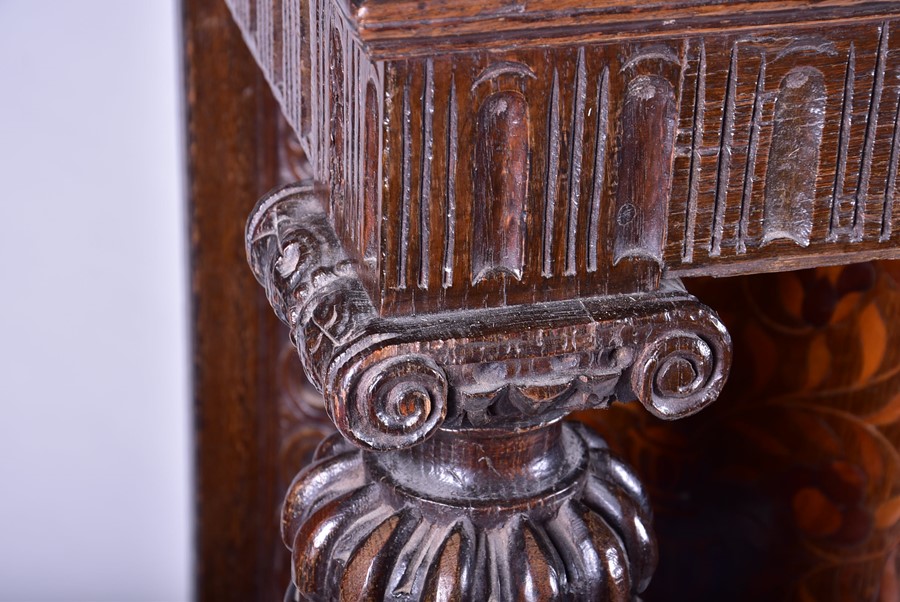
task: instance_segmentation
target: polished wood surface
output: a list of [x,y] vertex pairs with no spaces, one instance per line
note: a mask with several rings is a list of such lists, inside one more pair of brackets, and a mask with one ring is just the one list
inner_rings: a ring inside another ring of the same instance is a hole
[[[709,31],[696,32],[693,21],[673,21],[665,39],[605,41],[590,37],[598,24],[585,20],[575,41],[552,28],[572,16],[565,10],[547,11],[530,4],[520,11],[540,15],[528,25],[534,46],[489,28],[491,40],[508,46],[489,50],[481,41],[456,41],[456,52],[443,52],[421,39],[415,43],[427,56],[409,50],[381,61],[362,30],[365,19],[399,8],[403,3],[362,4],[363,20],[353,20],[340,0],[272,3],[231,0],[234,14],[310,160],[312,178],[329,188],[328,208],[339,236],[380,314],[400,314],[543,302],[585,296],[655,290],[661,277],[716,276],[779,270],[898,256],[900,212],[895,212],[900,108],[895,3],[836,3],[854,16],[837,19],[826,9],[788,13],[815,23],[800,25],[782,15],[778,28],[739,29],[726,19]],[[463,3],[425,3],[416,16],[442,25],[492,27],[495,14]],[[730,9],[737,18],[743,5],[701,2],[689,7],[695,12]],[[601,5],[578,12],[618,10],[664,10],[660,6]],[[479,236],[487,226],[500,236]]]
[[[323,393],[327,410],[344,439],[332,438],[293,483],[286,497],[282,534],[294,557],[294,598],[306,600],[351,600],[360,586],[368,599],[422,599],[454,591],[463,599],[630,600],[647,586],[656,558],[647,499],[635,475],[607,453],[605,442],[588,432],[559,424],[573,410],[606,407],[614,400],[638,400],[656,416],[670,420],[695,413],[717,398],[730,365],[730,338],[716,316],[673,282],[652,293],[599,297],[524,306],[395,317],[379,317],[322,206],[323,191],[317,185],[291,184],[264,195],[249,216],[246,241],[249,262],[277,315],[288,325],[308,379]],[[534,549],[527,567],[514,563],[517,547],[533,540]],[[447,545],[455,550],[450,569],[443,569]]]
[[[890,362],[886,348],[894,313],[881,295],[892,286],[883,266],[825,268],[800,278],[810,293],[799,302],[789,275],[689,286],[714,301],[717,291],[742,291],[716,307],[759,357],[747,364],[788,355],[767,374],[803,375],[812,388],[856,374],[850,340],[827,329],[831,319],[859,324],[863,373],[881,383],[869,392],[877,421],[855,404],[843,415],[780,402],[791,382],[748,389],[765,400],[748,413],[722,403],[677,427],[653,422],[692,415],[717,398],[730,368],[731,340],[718,316],[682,288],[677,276],[724,276],[898,256],[895,198],[900,93],[893,2],[689,3],[504,4],[305,1],[227,3],[261,71],[256,73],[222,4],[205,0],[185,3],[194,208],[200,468],[201,598],[272,599],[289,563],[273,538],[274,496],[287,489],[281,527],[294,564],[290,599],[631,600],[646,588],[658,558],[649,515],[658,511],[662,565],[646,599],[891,600],[897,539],[890,462],[894,447],[889,417],[894,386],[874,375]],[[263,316],[260,293],[229,288],[235,229],[240,210],[249,215],[246,254],[269,303],[290,331],[290,342]],[[808,322],[785,331],[820,332],[807,351],[763,332],[785,312]],[[569,412],[610,407],[600,414],[582,414],[612,445],[585,428],[559,423]],[[723,485],[734,507],[698,497]],[[324,440],[305,470],[315,442],[330,431],[325,411],[340,432]],[[684,549],[705,560],[706,574]],[[740,370],[732,387],[748,387]]]
[[[241,229],[254,199],[279,181],[276,106],[224,3],[214,0],[184,2],[184,27],[191,261],[193,376],[196,464],[196,597],[201,600],[271,600],[280,597],[289,574],[278,532],[277,514],[289,480],[303,463],[291,464],[290,475],[279,480],[278,448],[289,440],[279,432],[279,417],[272,400],[291,391],[278,384],[280,367],[276,361],[287,339],[266,303],[257,296],[258,287],[246,267]],[[313,436],[313,447],[321,435]]]
[[[835,0],[824,2],[805,0],[692,0],[673,2],[647,2],[638,0],[590,2],[541,0],[474,0],[426,2],[410,0],[335,0],[335,8],[353,27],[374,58],[385,59],[455,51],[475,45],[487,49],[529,45],[546,46],[550,40],[564,44],[674,37],[688,30],[700,34],[712,31],[757,29],[762,31],[781,28],[788,24],[809,24],[825,20],[842,21],[867,17],[877,18],[896,12],[896,4],[890,1]],[[264,3],[247,0],[235,0],[239,20],[259,19],[266,7]],[[295,0],[286,3],[291,13],[305,12],[312,3]]]

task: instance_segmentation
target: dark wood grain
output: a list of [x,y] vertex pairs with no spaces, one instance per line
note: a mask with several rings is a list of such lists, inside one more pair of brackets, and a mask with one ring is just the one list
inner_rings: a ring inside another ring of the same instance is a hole
[[540,0],[512,0],[429,2],[383,0],[355,1],[338,0],[339,8],[355,26],[372,55],[381,58],[463,50],[474,45],[496,49],[528,45],[541,46],[552,40],[564,44],[578,44],[588,42],[673,37],[688,29],[696,33],[726,30],[777,29],[786,25],[882,16],[896,12],[896,5],[888,0],[876,1],[842,0],[824,3],[807,0],[720,1],[708,0],[691,0],[675,2],[643,2],[636,0],[591,2]]
[[[283,537],[293,556],[295,589],[288,594],[304,600],[352,600],[360,589],[373,600],[396,597],[419,601],[437,593],[426,586],[439,564],[438,553],[455,537],[465,549],[454,572],[440,576],[465,599],[630,600],[647,586],[656,557],[643,495],[635,478],[605,454],[605,444],[587,431],[560,430],[560,421],[572,411],[609,406],[612,402],[638,400],[657,417],[671,420],[696,413],[717,398],[730,368],[730,338],[715,315],[670,281],[654,292],[410,316],[379,316],[329,220],[323,186],[293,183],[265,194],[251,213],[246,232],[247,257],[275,312],[289,328],[309,381],[324,395],[326,408],[345,440],[331,438],[310,467],[299,474],[286,498]],[[529,535],[545,542],[532,560],[540,596],[516,589],[523,569],[514,563],[515,550]]]
[[[814,25],[781,15],[778,28],[743,29],[726,19],[707,32],[676,20],[665,39],[612,40],[592,37],[591,14],[617,14],[628,23],[643,12],[689,9],[612,3],[575,11],[585,21],[576,42],[560,33],[575,12],[509,5],[512,21],[535,12],[527,31],[541,44],[520,43],[495,31],[491,38],[509,42],[508,48],[488,50],[482,44],[457,40],[453,54],[418,40],[423,55],[407,47],[399,57],[376,57],[363,23],[396,10],[404,3],[365,3],[349,11],[339,0],[313,0],[306,8],[316,19],[308,33],[310,70],[276,71],[273,39],[298,33],[243,21],[245,36],[278,93],[283,88],[308,90],[302,99],[279,96],[288,116],[301,114],[289,102],[311,107],[314,129],[292,120],[312,161],[314,180],[329,183],[338,213],[332,216],[340,239],[355,262],[379,313],[386,315],[531,303],[585,296],[653,290],[661,277],[716,275],[792,269],[811,265],[898,256],[895,221],[897,113],[900,108],[895,3],[839,3],[802,12]],[[520,156],[508,168],[507,208],[486,201],[486,136],[503,136],[486,114],[504,96],[521,116],[512,149]],[[404,17],[412,26],[431,11],[442,28],[488,26],[501,14],[462,3],[438,3]],[[689,6],[697,14],[722,10],[773,17],[773,4],[698,3]],[[635,90],[651,80],[658,89],[661,110],[653,127],[635,100]],[[261,13],[293,14],[299,3],[248,3]],[[480,237],[489,205],[500,237]],[[835,23],[829,10],[851,10]],[[867,11],[876,5],[882,16],[874,18]],[[638,196],[646,207],[627,201]]]
[[286,337],[246,268],[242,228],[254,200],[274,183],[304,178],[305,157],[291,134],[281,136],[277,106],[225,5],[217,0],[190,0],[183,3],[185,62],[191,258],[193,385],[195,436],[196,599],[206,601],[271,600],[280,597],[289,576],[287,556],[278,536],[277,513],[290,480],[308,460],[319,440],[330,430],[310,405],[315,400],[298,369],[299,362]]
[[[526,99],[517,91],[495,92],[479,108],[478,129],[479,140],[476,144],[474,165],[476,186],[474,198],[472,253],[473,272],[471,281],[475,284],[497,272],[503,272],[517,280],[521,280],[524,261],[525,230],[521,217],[524,211],[529,173],[529,125]],[[422,263],[429,266],[426,255]]]
[[[595,2],[439,2],[312,0],[226,1],[293,133],[284,128],[245,55],[239,75],[189,53],[188,61],[212,79],[232,77],[221,92],[219,119],[241,114],[224,134],[256,158],[206,151],[229,169],[231,202],[217,207],[216,231],[235,218],[238,195],[261,196],[246,229],[246,256],[276,315],[287,325],[306,378],[292,378],[284,349],[241,287],[225,321],[253,320],[240,336],[242,360],[280,367],[254,369],[235,379],[214,432],[237,428],[245,442],[232,457],[249,475],[256,464],[261,486],[245,507],[265,505],[323,427],[323,408],[342,435],[328,438],[289,488],[281,528],[294,567],[289,599],[632,600],[647,587],[656,559],[647,498],[638,480],[590,430],[560,423],[570,412],[636,400],[657,419],[691,416],[714,401],[729,374],[731,339],[716,314],[683,290],[678,277],[764,272],[900,256],[895,198],[900,124],[900,36],[895,35],[900,7],[893,2]],[[801,529],[820,531],[836,522],[821,512],[847,502],[827,484],[805,487],[792,499]],[[235,58],[235,31],[215,33],[220,55]],[[233,406],[248,415],[256,441],[229,422]],[[849,267],[835,287],[857,291],[856,271]],[[258,540],[256,560],[271,558],[269,532]],[[850,428],[831,415],[818,421],[821,430]],[[221,354],[215,369],[235,368],[231,349]],[[265,194],[261,184],[292,181]],[[230,234],[210,247],[225,253]],[[223,193],[213,185],[198,197]],[[276,400],[268,416],[262,400]]]
[[647,585],[656,563],[656,547],[649,533],[649,507],[631,471],[609,455],[604,442],[581,425],[559,424],[533,431],[477,434],[443,431],[427,443],[404,452],[365,453],[338,437],[324,441],[313,464],[298,477],[287,496],[283,527],[284,542],[294,550],[295,595],[304,600],[533,600],[537,601],[592,600],[628,602]]
[[654,509],[660,542],[660,566],[644,600],[705,602],[774,600],[832,602],[894,602],[899,596],[900,499],[900,395],[900,295],[898,262],[877,262],[777,274],[689,282],[688,287],[718,310],[734,337],[735,363],[729,383],[718,402],[697,416],[662,427],[638,406],[622,406],[583,416],[610,441],[610,446],[630,462],[644,479]]
[[[270,567],[262,565],[256,550],[268,546],[271,533],[265,526],[265,509],[271,505],[274,493],[255,486],[272,467],[260,444],[259,431],[272,432],[275,423],[257,407],[261,396],[272,391],[268,378],[275,339],[271,320],[263,313],[240,270],[243,260],[233,227],[239,215],[246,212],[246,197],[259,193],[262,145],[258,135],[267,128],[258,121],[266,113],[260,102],[263,85],[251,57],[232,41],[239,34],[218,2],[186,2],[184,25],[187,63],[189,160],[191,210],[194,378],[196,434],[198,598],[202,600],[246,599],[269,587]],[[257,359],[246,366],[247,355]],[[257,91],[242,96],[241,90]]]

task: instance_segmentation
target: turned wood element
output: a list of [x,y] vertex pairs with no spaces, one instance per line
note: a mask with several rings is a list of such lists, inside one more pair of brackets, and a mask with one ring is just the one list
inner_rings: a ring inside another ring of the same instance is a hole
[[651,509],[635,474],[609,454],[604,441],[582,425],[559,423],[525,432],[474,432],[442,431],[423,445],[406,450],[378,453],[360,451],[335,434],[321,444],[314,461],[291,485],[284,509],[282,535],[293,552],[294,583],[287,599],[318,601],[357,600],[561,601],[566,600],[631,602],[648,584],[657,560],[656,546],[651,535]]
[[409,0],[226,0],[299,142],[277,154],[295,158],[287,177],[316,184],[288,186],[266,196],[251,217],[246,244],[252,267],[280,318],[288,324],[305,373],[342,435],[328,438],[291,487],[284,505],[282,538],[292,551],[293,587],[288,597],[298,600],[633,600],[644,590],[657,560],[647,496],[636,479],[589,430],[564,422],[569,412],[637,400],[655,416],[671,420],[698,411],[715,399],[729,370],[730,342],[717,317],[679,287],[678,276],[742,273],[898,255],[897,175],[900,164],[900,51],[897,3],[841,0],[825,3],[723,0],[693,0],[683,3],[462,0],[420,3]]
[[673,282],[654,293],[591,298],[459,312],[385,318],[378,316],[320,205],[321,191],[310,185],[288,185],[262,198],[247,224],[247,250],[253,270],[280,318],[288,325],[309,378],[325,396],[328,411],[340,431],[354,443],[372,450],[400,449],[421,443],[438,429],[523,428],[556,420],[575,410],[606,407],[613,399],[638,401],[659,418],[674,419],[695,413],[716,398],[724,382],[730,362],[730,339],[716,316]]

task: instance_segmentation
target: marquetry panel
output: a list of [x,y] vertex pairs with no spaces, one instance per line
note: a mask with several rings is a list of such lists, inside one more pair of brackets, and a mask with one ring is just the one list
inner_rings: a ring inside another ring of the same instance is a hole
[[696,417],[664,425],[636,406],[618,405],[610,410],[583,415],[638,472],[650,490],[660,542],[660,566],[643,600],[672,602],[785,600],[795,602],[894,602],[900,595],[900,404],[900,270],[897,262],[877,262],[732,279],[689,282],[689,287],[717,309],[735,339],[735,365],[721,399]]

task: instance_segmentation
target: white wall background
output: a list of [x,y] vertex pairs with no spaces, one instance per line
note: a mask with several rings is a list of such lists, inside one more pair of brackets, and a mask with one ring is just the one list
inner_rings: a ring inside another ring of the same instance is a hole
[[0,0],[0,335],[0,601],[178,601],[188,598],[191,569],[189,458],[190,411],[188,397],[186,234],[183,184],[178,14],[173,0]]

